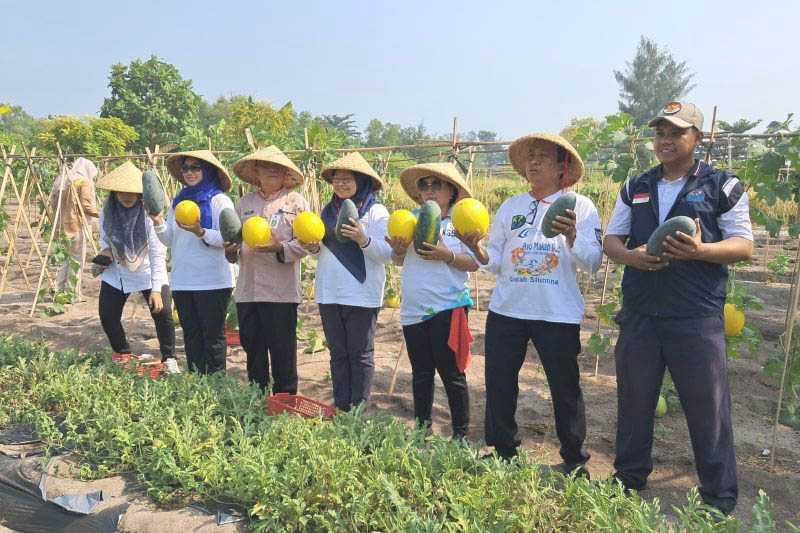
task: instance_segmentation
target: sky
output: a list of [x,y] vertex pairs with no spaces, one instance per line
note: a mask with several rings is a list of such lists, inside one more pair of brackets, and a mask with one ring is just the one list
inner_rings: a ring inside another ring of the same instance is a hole
[[456,116],[461,130],[491,130],[504,140],[533,131],[559,131],[574,117],[602,117],[617,111],[618,87],[612,74],[632,59],[642,34],[668,49],[678,61],[686,60],[697,85],[686,99],[699,105],[709,119],[716,104],[721,118],[730,122],[739,118],[774,120],[800,110],[800,56],[796,39],[800,8],[799,1],[583,1],[403,2],[359,1],[249,2],[196,0],[192,2],[34,1],[25,2],[0,0],[0,101],[19,105],[35,116],[97,114],[106,96],[111,65],[154,55],[176,66],[206,100],[246,93],[280,106],[290,100],[296,110],[317,114],[353,114],[361,129],[373,118],[405,125],[423,124],[430,133],[448,133]]

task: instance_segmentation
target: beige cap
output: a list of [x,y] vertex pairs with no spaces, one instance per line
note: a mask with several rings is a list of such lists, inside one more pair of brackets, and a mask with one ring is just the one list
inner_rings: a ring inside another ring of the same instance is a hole
[[127,161],[117,167],[112,171],[102,176],[97,183],[97,188],[109,191],[142,194],[143,188],[142,176],[143,172],[130,161]]
[[464,178],[454,164],[449,162],[443,163],[425,163],[412,166],[402,171],[399,177],[403,188],[408,195],[415,201],[420,204],[422,203],[422,198],[418,189],[417,184],[421,179],[433,176],[451,184],[458,190],[457,202],[462,199],[472,197],[471,192]]
[[266,148],[259,149],[236,162],[233,167],[233,171],[245,181],[257,187],[261,185],[255,181],[254,168],[259,162],[274,164],[284,168],[288,171],[284,184],[284,188],[292,188],[303,183],[304,177],[302,173],[292,160],[283,153],[280,149],[273,145]]
[[673,101],[665,105],[660,114],[649,122],[648,126],[653,127],[660,121],[666,121],[680,128],[685,128],[694,127],[702,132],[704,119],[703,115],[697,106],[691,103],[682,103],[677,101]]

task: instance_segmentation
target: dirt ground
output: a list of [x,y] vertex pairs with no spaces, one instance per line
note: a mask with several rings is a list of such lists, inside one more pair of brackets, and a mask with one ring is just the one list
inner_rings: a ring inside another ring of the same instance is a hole
[[[766,310],[747,315],[763,331],[766,341],[758,360],[746,357],[731,361],[729,366],[740,490],[739,505],[735,514],[746,524],[750,522],[751,509],[760,489],[765,489],[774,503],[778,525],[787,520],[800,525],[800,432],[779,425],[774,469],[761,451],[771,447],[772,427],[777,397],[777,385],[760,370],[767,353],[777,350],[777,340],[783,329],[789,286],[785,283],[763,283],[755,265],[738,273],[736,278],[749,285],[751,293],[765,299]],[[12,291],[0,296],[0,312],[3,316],[0,333],[16,332],[32,338],[44,337],[55,349],[104,347],[108,345],[97,316],[98,280],[84,277],[85,302],[71,305],[65,314],[47,318],[28,316],[34,292],[20,289],[23,280],[12,276]],[[604,478],[613,472],[616,413],[615,374],[613,356],[602,357],[596,377],[594,356],[580,356],[582,385],[586,399],[588,433],[586,445],[592,456],[589,467],[594,478]],[[686,422],[681,412],[673,408],[667,416],[657,421],[654,454],[655,469],[642,496],[649,499],[658,498],[665,511],[684,502],[686,491],[697,484]],[[390,381],[403,344],[397,309],[385,309],[380,312],[376,340],[376,366],[370,410],[389,412],[412,423],[411,373],[406,354],[400,357],[394,393],[389,395]],[[520,400],[517,415],[524,448],[542,457],[542,462],[560,462],[548,386],[532,345],[520,376]],[[216,527],[210,516],[191,509],[165,511],[155,509],[130,483],[118,478],[97,483],[109,483],[109,495],[134,502],[120,524],[127,531],[163,531],[168,522],[169,530],[192,529],[231,531],[235,526]],[[475,338],[473,362],[467,372],[471,397],[471,422],[469,438],[482,442],[485,398],[483,353],[485,310],[494,282],[487,274],[480,274],[480,310],[473,309],[468,318]],[[298,356],[301,394],[332,403],[328,351],[307,354],[301,341]],[[134,353],[158,353],[153,324],[140,297],[133,296],[125,309],[124,322]],[[442,386],[438,382],[434,410],[434,431],[449,435],[449,411]],[[584,343],[597,325],[593,307],[598,304],[602,275],[592,282],[582,334]],[[228,373],[244,380],[246,376],[244,351],[232,346],[228,354]],[[314,303],[305,302],[300,309],[305,329],[323,335]],[[178,359],[185,362],[180,332],[178,328]]]

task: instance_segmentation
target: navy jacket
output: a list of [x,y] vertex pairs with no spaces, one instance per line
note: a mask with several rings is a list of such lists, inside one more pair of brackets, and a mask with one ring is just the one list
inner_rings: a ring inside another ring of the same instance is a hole
[[[702,261],[672,261],[667,268],[652,273],[626,266],[622,282],[623,311],[632,311],[651,316],[685,318],[720,315],[724,306],[728,271],[726,266]],[[718,242],[724,239],[717,223],[718,217],[734,207],[744,192],[744,186],[735,176],[725,171],[719,171],[701,161],[696,162],[666,219],[681,215],[700,220],[703,242]],[[664,173],[660,165],[640,175],[630,179],[621,190],[622,201],[631,208],[632,215],[631,228],[627,248],[633,249],[645,244],[659,224],[658,182]]]

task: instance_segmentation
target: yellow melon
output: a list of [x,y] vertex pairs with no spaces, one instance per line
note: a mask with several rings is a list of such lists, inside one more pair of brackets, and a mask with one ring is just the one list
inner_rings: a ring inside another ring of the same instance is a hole
[[399,209],[392,213],[389,219],[387,229],[389,237],[399,237],[409,242],[412,240],[416,228],[417,220],[415,216],[411,211],[404,209]]
[[731,337],[738,336],[743,330],[745,323],[745,315],[743,311],[739,309],[733,304],[728,303],[724,305],[724,323],[725,335]]
[[460,234],[464,235],[475,232],[485,236],[488,232],[490,223],[490,216],[488,211],[484,205],[479,201],[473,198],[465,198],[454,205],[452,213],[452,221],[455,228]]
[[199,221],[201,215],[199,206],[194,202],[190,200],[184,200],[179,202],[175,208],[174,213],[176,221],[183,225],[191,226]]
[[319,216],[315,213],[310,211],[305,211],[298,214],[294,220],[292,225],[295,236],[304,244],[314,244],[320,242],[323,238],[325,234],[325,227],[323,222]]
[[244,242],[251,248],[262,247],[268,244],[271,238],[271,228],[268,221],[264,217],[258,216],[252,216],[245,221],[242,226],[242,237]]

